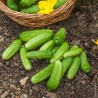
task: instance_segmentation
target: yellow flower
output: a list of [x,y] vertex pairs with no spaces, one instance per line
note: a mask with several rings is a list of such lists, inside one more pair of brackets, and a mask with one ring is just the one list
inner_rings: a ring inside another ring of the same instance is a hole
[[98,39],[95,43],[98,47]]
[[47,0],[45,1],[41,1],[38,3],[40,10],[38,13],[41,14],[48,14],[54,10],[54,7],[57,2],[57,0]]

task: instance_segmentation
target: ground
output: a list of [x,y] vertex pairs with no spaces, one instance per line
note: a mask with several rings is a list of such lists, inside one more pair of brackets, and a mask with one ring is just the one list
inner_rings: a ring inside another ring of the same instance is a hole
[[[42,84],[34,85],[30,82],[30,77],[33,75],[41,69],[45,67],[48,64],[44,61],[34,61],[32,62],[33,68],[33,70],[28,72],[23,69],[20,58],[18,53],[11,59],[9,61],[5,61],[0,58],[0,98],[98,98],[98,47],[92,42],[93,38],[94,40],[98,39],[98,0],[93,0],[93,2],[79,2],[73,12],[70,18],[67,19],[52,25],[46,27],[44,28],[49,28],[55,31],[53,32],[56,32],[60,27],[64,27],[66,28],[68,33],[67,36],[67,40],[71,45],[76,44],[84,48],[84,49],[87,53],[92,69],[90,73],[89,74],[85,74],[80,70],[77,75],[73,80],[67,80],[65,75],[60,84],[60,85],[56,91],[51,92],[51,93],[47,91],[46,86],[46,81],[41,83]],[[0,11],[0,55],[1,57],[2,53],[7,46],[12,42],[12,40],[18,37],[20,32],[27,30],[32,29],[32,28],[25,27],[18,24],[9,19],[4,13]],[[20,83],[20,80],[26,77],[29,77],[29,78],[25,85],[23,87]]]

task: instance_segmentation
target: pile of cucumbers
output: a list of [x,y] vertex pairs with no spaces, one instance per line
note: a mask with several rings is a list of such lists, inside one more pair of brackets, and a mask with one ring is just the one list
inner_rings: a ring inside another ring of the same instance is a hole
[[[26,70],[30,70],[32,69],[32,65],[30,61],[32,59],[36,59],[40,60],[45,59],[50,61],[50,64],[46,67],[33,76],[32,75],[31,81],[33,84],[37,84],[47,79],[49,79],[47,83],[47,87],[49,91],[55,90],[59,85],[61,80],[67,71],[67,79],[73,79],[77,73],[79,69],[80,68],[81,68],[83,72],[88,73],[90,72],[91,68],[87,58],[86,53],[83,51],[84,50],[76,45],[70,46],[68,42],[66,41],[65,41],[67,33],[65,28],[61,28],[55,35],[52,30],[48,29],[42,29],[27,31],[20,33],[20,34],[19,38],[14,40],[4,52],[2,55],[2,59],[7,60],[9,60],[14,54],[20,50],[20,57],[23,65],[25,69]],[[22,44],[23,42],[23,46]]]
[[[38,3],[38,2],[42,0],[7,0],[6,5],[11,9],[16,11],[20,11],[22,13],[34,14],[40,11],[40,9]],[[55,6],[54,5],[54,9],[56,9],[60,7],[66,3],[68,1],[66,0],[57,0],[57,2]]]

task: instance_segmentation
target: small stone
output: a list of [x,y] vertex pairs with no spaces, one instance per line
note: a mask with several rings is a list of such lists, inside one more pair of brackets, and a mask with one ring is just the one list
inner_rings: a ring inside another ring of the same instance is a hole
[[28,79],[28,77],[26,77],[22,79],[21,78],[20,83],[21,85],[25,85]]
[[1,43],[4,39],[4,37],[0,35],[0,41]]
[[70,94],[73,95],[76,93],[73,91],[72,90]]
[[4,89],[0,89],[0,95],[3,93]]
[[80,14],[81,13],[77,12],[76,11],[75,16],[79,16]]
[[10,87],[11,91],[15,91],[18,90],[16,86],[17,85],[11,84]]
[[0,67],[4,66],[3,65],[0,61]]
[[80,84],[85,85],[86,83],[86,81],[84,80],[80,82],[82,83]]
[[1,96],[0,98],[6,98],[8,96],[9,92],[7,91],[5,91]]
[[15,94],[17,96],[18,96],[22,93],[20,91],[16,91]]
[[36,90],[34,91],[39,91],[39,90],[37,86],[33,86],[32,89]]
[[27,94],[23,94],[19,97],[22,98],[28,98],[28,95]]

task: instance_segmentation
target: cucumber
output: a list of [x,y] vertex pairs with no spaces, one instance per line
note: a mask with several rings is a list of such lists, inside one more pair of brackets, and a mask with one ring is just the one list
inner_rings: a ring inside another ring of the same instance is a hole
[[68,69],[72,63],[73,62],[73,58],[71,57],[67,58],[66,58],[62,60],[62,72],[61,79],[63,77],[65,73]]
[[83,50],[82,48],[75,48],[77,49],[70,50],[64,54],[64,58],[75,56],[80,54],[84,51]]
[[20,0],[12,0],[15,2],[20,2]]
[[34,49],[40,46],[48,41],[52,39],[53,35],[52,31],[51,33],[49,32],[46,33],[39,34],[38,36],[37,36],[28,41],[25,45],[25,47],[29,50]]
[[54,65],[52,73],[49,80],[48,79],[47,86],[48,90],[50,91],[54,90],[59,86],[61,78],[62,70],[62,63],[60,61],[56,61]]
[[49,50],[47,49],[51,50],[51,48],[53,48],[55,46],[53,42],[53,40],[51,40],[49,41],[43,45],[42,46],[39,50],[41,51],[42,50]]
[[69,50],[73,50],[79,48],[77,45],[76,45],[72,46],[73,47]]
[[21,0],[20,4],[22,5],[20,6],[26,7],[30,7],[32,4],[36,3],[37,0]]
[[20,39],[17,39],[13,41],[4,52],[2,55],[2,59],[6,60],[10,59],[14,54],[15,56],[15,53],[19,50],[22,45],[22,43]]
[[82,52],[81,57],[80,55],[81,61],[81,67],[83,71],[83,72],[88,73],[90,72],[91,68],[89,63],[85,52]]
[[68,0],[57,0],[57,2],[55,6],[53,7],[56,9],[60,7],[65,4]]
[[56,46],[52,51],[52,52],[54,55],[59,48],[59,46]]
[[38,5],[33,5],[33,6],[26,8],[25,8],[20,11],[21,13],[34,14],[40,11],[40,9]]
[[31,81],[33,84],[37,84],[43,81],[48,78],[51,74],[53,69],[54,64],[52,64],[54,63],[50,64],[46,67],[33,76],[32,75]]
[[68,80],[69,79],[73,79],[75,76],[80,66],[81,62],[80,57],[75,57],[72,64],[69,69],[67,75]]
[[46,29],[37,29],[35,30],[25,31],[21,33],[20,32],[19,38],[24,42],[26,42],[38,35],[43,33],[52,32],[53,34],[52,30]]
[[25,47],[22,47],[20,50],[20,57],[23,65],[26,70],[31,70],[32,68],[32,66],[29,59],[26,57],[28,51],[27,50]]
[[56,34],[53,39],[55,45],[61,45],[64,41],[64,40],[66,37],[66,29],[65,28],[61,28]]
[[47,50],[43,50],[41,51],[32,51],[27,53],[27,57],[29,58],[42,59],[48,59],[53,57],[53,53],[51,51]]
[[62,44],[56,52],[53,57],[54,58],[51,58],[50,62],[52,63],[56,61],[57,60],[61,60],[63,58],[63,54],[68,51],[69,47],[69,44],[67,42],[63,42]]
[[12,0],[7,0],[7,7],[8,7],[13,10],[18,11],[19,11],[19,7],[17,3],[16,3]]

